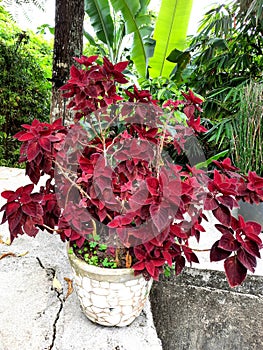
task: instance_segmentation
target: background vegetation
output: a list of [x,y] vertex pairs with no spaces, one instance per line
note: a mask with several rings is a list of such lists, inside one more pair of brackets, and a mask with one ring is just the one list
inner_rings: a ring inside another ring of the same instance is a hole
[[0,165],[9,166],[18,166],[19,144],[11,136],[21,129],[21,124],[29,123],[35,118],[45,121],[49,121],[50,92],[51,85],[48,80],[51,76],[52,45],[46,42],[42,37],[30,32],[22,32],[4,9],[0,6]]

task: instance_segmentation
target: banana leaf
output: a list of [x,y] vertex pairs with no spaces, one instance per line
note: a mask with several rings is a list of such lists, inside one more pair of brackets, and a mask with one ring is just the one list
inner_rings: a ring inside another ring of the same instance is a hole
[[94,28],[96,35],[101,41],[107,45],[111,56],[112,56],[112,51],[114,39],[114,27],[109,4],[108,0],[85,0],[85,11],[88,15],[90,19],[92,27]]
[[[133,40],[131,52],[131,58],[135,65],[137,71],[140,77],[146,77],[147,66],[149,55],[151,51],[149,48],[151,48],[154,42],[150,38],[152,31],[151,23],[151,19],[149,15],[145,14],[145,7],[149,1],[135,0],[111,0],[111,3],[115,12],[120,11],[123,17],[125,22],[126,34],[133,34]],[[143,9],[143,13],[139,12]]]
[[153,38],[156,42],[156,44],[153,57],[149,59],[149,73],[152,78],[161,76],[168,77],[175,67],[174,63],[167,61],[167,58],[174,49],[184,50],[186,46],[186,37],[192,6],[192,0],[162,0],[160,11],[157,20]]

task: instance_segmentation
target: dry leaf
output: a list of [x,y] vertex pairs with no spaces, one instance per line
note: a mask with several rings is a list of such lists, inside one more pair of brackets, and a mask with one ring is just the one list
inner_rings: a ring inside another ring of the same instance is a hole
[[62,290],[62,286],[58,279],[56,278],[56,274],[53,279],[53,289],[55,289],[59,292],[63,291]]
[[11,252],[6,252],[8,253],[4,253],[0,256],[0,260],[8,256],[11,256],[16,257],[16,254]]
[[132,256],[128,253],[130,252],[127,252],[126,257],[126,268],[130,268],[132,264]]
[[71,295],[74,289],[73,287],[73,283],[72,279],[70,279],[66,277],[64,279],[68,284],[68,289],[67,294],[65,298],[65,300]]
[[18,254],[17,257],[22,257],[28,254],[29,252],[30,251],[26,251],[26,252]]
[[6,241],[3,241],[3,237],[1,235],[0,238],[0,244],[9,245],[11,244],[11,241],[9,237]]

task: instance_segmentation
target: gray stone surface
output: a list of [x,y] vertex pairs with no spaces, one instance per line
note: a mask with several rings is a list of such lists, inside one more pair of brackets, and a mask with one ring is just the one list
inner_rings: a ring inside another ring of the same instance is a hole
[[[66,255],[65,246],[58,236],[44,232],[33,238],[23,236],[13,242],[12,246],[0,245],[0,257],[3,253],[11,252],[17,255],[21,254],[24,256],[18,257],[9,256],[0,260],[0,350],[7,350],[92,350],[162,350],[153,322],[149,301],[141,314],[130,326],[121,328],[113,327],[108,328],[94,324],[86,318],[82,312],[75,292],[64,301],[68,287],[63,277],[72,278],[72,273]],[[57,279],[64,289],[60,292],[52,288],[55,273]],[[23,255],[27,250],[29,254]]]
[[152,309],[155,325],[162,342],[164,350],[263,350],[263,278],[258,276],[249,276],[242,286],[230,289],[222,272],[205,270],[187,269],[184,273],[176,278],[164,279],[153,285],[151,296]]

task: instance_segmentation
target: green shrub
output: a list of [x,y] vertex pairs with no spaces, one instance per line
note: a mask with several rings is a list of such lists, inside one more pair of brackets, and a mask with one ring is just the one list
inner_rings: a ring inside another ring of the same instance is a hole
[[52,60],[51,47],[43,38],[32,33],[21,31],[9,17],[9,16],[1,6],[0,9],[0,165],[7,166],[19,166],[18,162],[19,152],[19,144],[11,137],[21,128],[21,124],[30,123],[35,118],[45,121],[49,121],[49,114],[51,90],[51,83],[46,79],[51,78],[51,64]]

